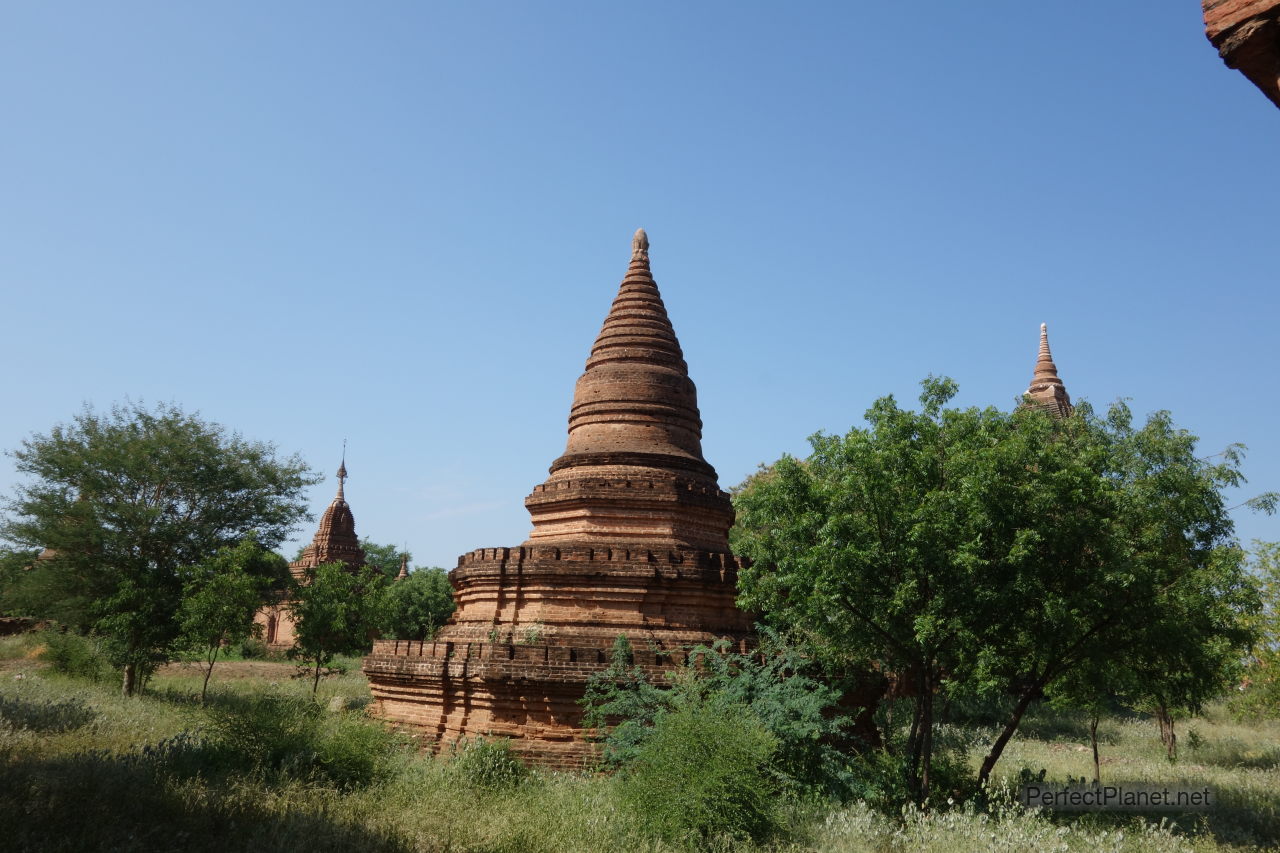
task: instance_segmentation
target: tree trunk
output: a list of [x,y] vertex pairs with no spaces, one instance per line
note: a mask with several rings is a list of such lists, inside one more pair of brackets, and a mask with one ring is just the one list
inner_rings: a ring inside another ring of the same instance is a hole
[[317,658],[313,682],[313,697],[318,693],[318,685],[321,673],[321,666],[320,659]]
[[128,663],[124,666],[122,688],[123,695],[127,697],[133,696],[136,689],[137,679],[136,665],[132,663]]
[[978,779],[980,787],[985,787],[989,779],[990,774],[1008,742],[1016,731],[1022,717],[1040,688],[1036,687],[1025,692],[1015,707],[1010,719],[986,756],[981,767]]
[[1091,718],[1090,725],[1090,732],[1094,769],[1094,785],[1100,785],[1100,765],[1097,735],[1097,728],[1099,720],[1099,712],[1095,709]]
[[925,693],[923,699],[922,738],[922,766],[920,778],[920,793],[919,798],[922,805],[927,803],[930,792],[931,784],[932,754],[933,741],[932,737],[934,698],[932,679],[926,676],[924,680]]
[[1162,742],[1166,748],[1167,756],[1170,761],[1175,761],[1177,756],[1177,740],[1174,728],[1174,720],[1163,700],[1158,700],[1156,712]]
[[918,689],[913,705],[913,717],[907,752],[909,762],[908,766],[909,776],[908,782],[910,789],[913,793],[918,791],[919,769],[922,742],[921,733],[921,723],[923,716],[923,689]]
[[206,704],[207,689],[211,674],[222,647],[220,639],[212,648],[206,660],[207,664],[204,680],[202,688],[201,701],[202,706]]
[[891,698],[887,704],[885,718],[883,745],[885,753],[893,754],[892,740],[894,729],[894,713],[896,704]]

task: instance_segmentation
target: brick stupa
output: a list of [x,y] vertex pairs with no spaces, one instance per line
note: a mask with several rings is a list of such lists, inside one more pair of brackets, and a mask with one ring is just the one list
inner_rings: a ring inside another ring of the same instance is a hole
[[586,678],[605,667],[617,635],[629,637],[637,663],[658,676],[682,662],[689,647],[725,637],[741,648],[749,641],[751,622],[735,605],[737,566],[726,537],[735,517],[727,494],[719,488],[715,471],[703,458],[697,393],[649,266],[647,238],[642,229],[634,237],[631,264],[575,389],[565,452],[551,465],[549,478],[526,498],[534,529],[520,547],[480,549],[462,556],[450,576],[458,609],[433,642],[379,640],[364,663],[378,717],[419,729],[439,747],[461,737],[508,736],[518,754],[545,766],[568,768],[590,765],[596,753],[580,727]]
[[1050,350],[1047,332],[1047,325],[1042,323],[1040,329],[1040,345],[1031,383],[1024,395],[1030,400],[1029,404],[1041,408],[1056,417],[1065,417],[1070,415],[1073,409],[1069,395],[1059,375]]
[[[304,548],[297,560],[289,564],[289,571],[297,582],[304,582],[308,570],[325,563],[342,562],[349,571],[357,571],[365,565],[366,555],[360,546],[353,514],[344,496],[344,485],[347,474],[344,458],[337,473],[338,483],[337,493],[323,514],[312,542]],[[283,598],[256,613],[255,621],[263,626],[263,636],[268,646],[275,648],[289,648],[295,641],[294,623],[288,598]]]

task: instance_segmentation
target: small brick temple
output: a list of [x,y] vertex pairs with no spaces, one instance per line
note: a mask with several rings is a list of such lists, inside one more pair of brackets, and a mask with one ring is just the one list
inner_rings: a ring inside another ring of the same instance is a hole
[[[349,571],[356,572],[365,565],[366,557],[355,530],[355,520],[344,494],[344,486],[347,475],[345,456],[337,472],[338,486],[336,495],[323,514],[312,542],[302,550],[299,559],[289,564],[289,570],[296,582],[305,582],[307,571],[325,563],[342,562]],[[262,636],[268,646],[274,649],[287,649],[294,644],[296,636],[290,600],[282,595],[279,599],[261,609],[255,616],[255,621],[262,626]]]
[[420,729],[439,746],[465,736],[511,737],[513,749],[528,760],[551,767],[578,768],[594,761],[595,746],[584,738],[580,703],[588,676],[606,667],[615,637],[626,634],[635,652],[635,662],[657,676],[683,661],[687,648],[723,637],[744,648],[751,637],[751,619],[735,605],[738,564],[727,545],[734,510],[701,450],[701,422],[694,385],[650,268],[647,237],[642,229],[634,236],[631,263],[576,386],[565,451],[550,467],[550,476],[524,500],[534,523],[528,539],[519,547],[483,548],[463,555],[451,575],[457,611],[433,642],[378,640],[364,663],[378,717]]

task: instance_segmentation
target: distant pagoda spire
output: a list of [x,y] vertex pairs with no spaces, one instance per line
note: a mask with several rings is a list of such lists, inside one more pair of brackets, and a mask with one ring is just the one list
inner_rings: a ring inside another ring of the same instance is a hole
[[408,577],[408,558],[409,556],[407,552],[401,552],[401,558],[400,567],[395,580],[402,580]]
[[343,444],[342,458],[336,475],[338,480],[338,486],[336,500],[344,500],[344,483],[348,476],[345,466],[345,457],[346,439],[344,439]]
[[360,545],[351,508],[345,500],[344,487],[348,474],[345,465],[345,439],[343,454],[337,474],[338,485],[335,497],[323,513],[312,543],[305,548],[300,559],[290,566],[299,570],[313,567],[322,563],[343,562],[350,571],[365,566],[366,555]]
[[1044,409],[1054,416],[1065,417],[1071,414],[1073,407],[1064,384],[1058,374],[1057,368],[1052,356],[1047,335],[1047,324],[1042,323],[1040,329],[1040,341],[1038,355],[1031,383],[1025,394],[1031,400],[1031,404]]

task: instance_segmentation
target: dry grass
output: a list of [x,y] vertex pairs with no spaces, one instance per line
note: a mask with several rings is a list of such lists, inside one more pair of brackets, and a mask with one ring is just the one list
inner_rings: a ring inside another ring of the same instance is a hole
[[[407,753],[396,756],[390,776],[370,786],[341,789],[316,778],[194,772],[175,759],[209,727],[209,716],[198,704],[199,672],[176,667],[157,676],[147,697],[120,698],[113,688],[52,678],[37,671],[20,639],[2,638],[0,652],[6,667],[0,674],[0,834],[9,850],[249,850],[479,851],[528,853],[675,850],[645,833],[620,803],[610,779],[539,773],[513,790],[484,790],[463,784],[442,762]],[[1023,851],[1215,851],[1260,849],[1280,843],[1280,724],[1241,725],[1213,713],[1180,726],[1184,759],[1173,765],[1165,759],[1154,726],[1142,720],[1109,719],[1102,726],[1104,780],[1206,783],[1218,790],[1219,806],[1207,815],[1178,816],[1173,822],[1109,815],[1062,817],[997,807],[986,813],[960,807],[928,815],[911,810],[889,817],[857,804],[836,808],[813,804],[792,807],[783,837],[763,847],[711,843],[711,849],[790,851]],[[1029,720],[1028,735],[1014,739],[997,769],[1007,787],[1023,767],[1058,781],[1092,774],[1090,753],[1075,720],[1047,715]],[[307,685],[290,679],[288,666],[249,677],[229,670],[221,680],[215,668],[215,695],[267,692],[306,695]],[[367,686],[357,670],[321,684],[320,703],[327,708],[357,708],[367,701]],[[953,731],[976,762],[991,732],[971,727]],[[355,719],[359,711],[328,711]]]

